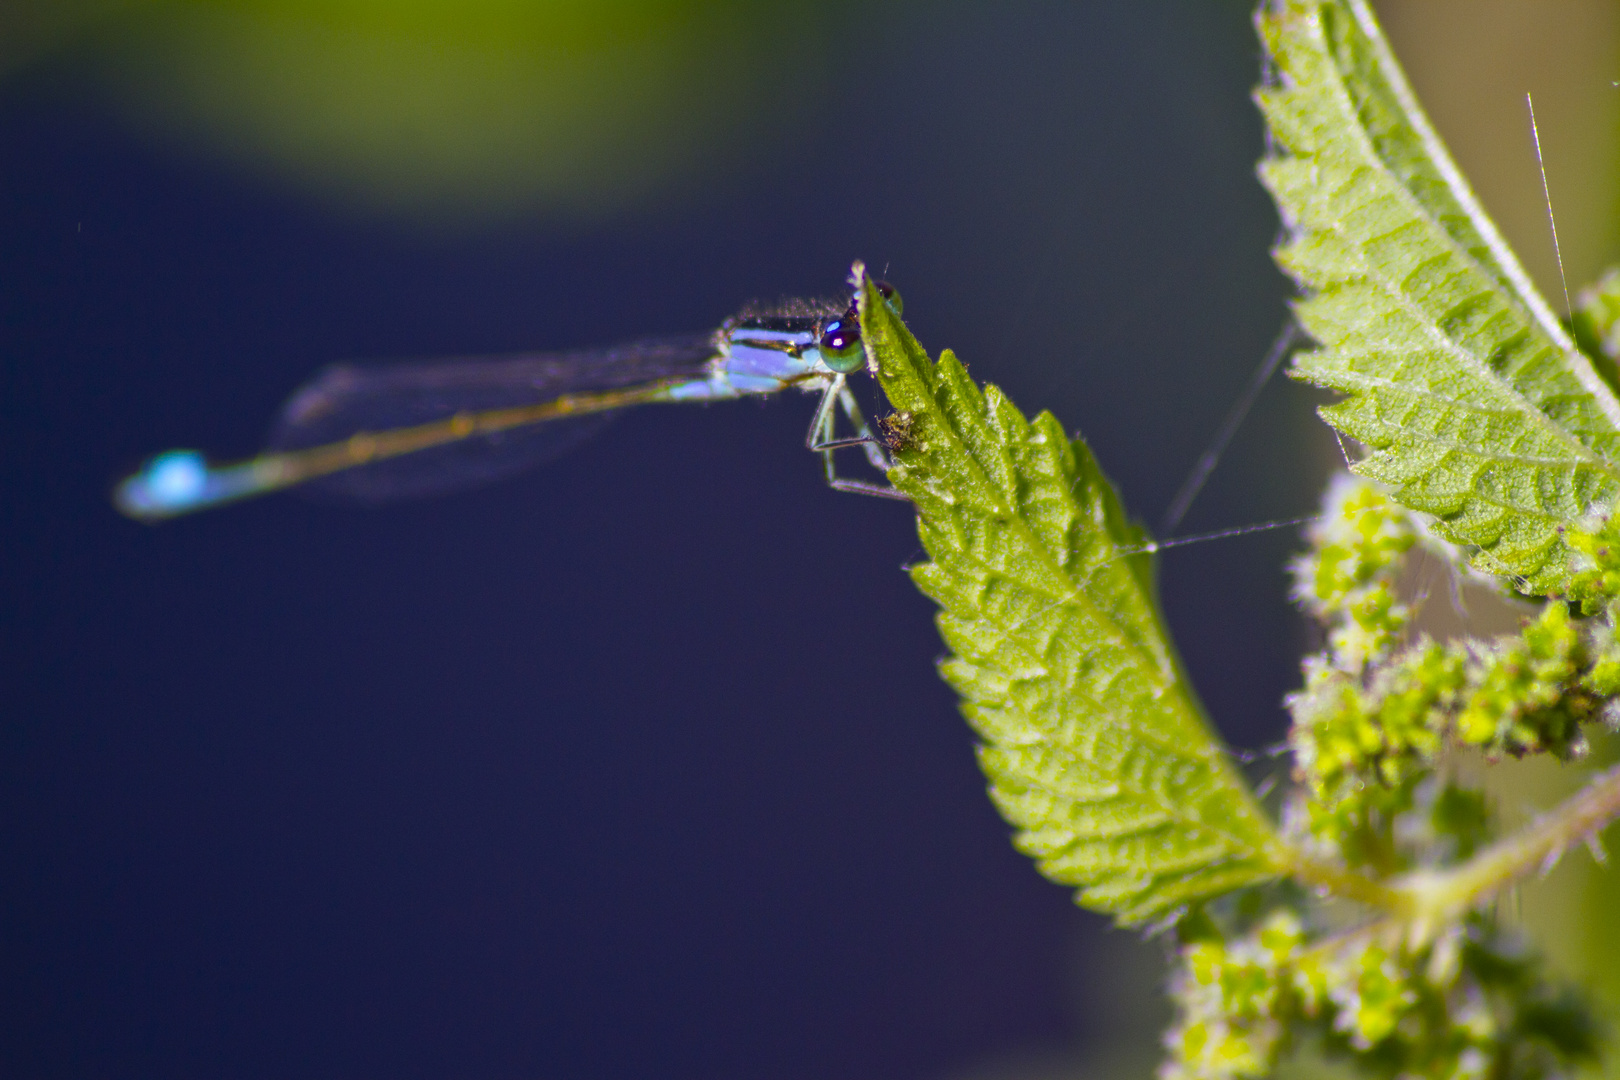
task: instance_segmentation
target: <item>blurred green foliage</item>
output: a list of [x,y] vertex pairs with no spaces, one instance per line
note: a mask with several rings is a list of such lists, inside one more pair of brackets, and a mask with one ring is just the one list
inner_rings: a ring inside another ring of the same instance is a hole
[[53,62],[151,132],[225,149],[239,160],[348,201],[418,216],[479,219],[518,213],[597,213],[650,197],[736,159],[766,125],[833,77],[826,50],[838,22],[834,0],[596,0],[122,0],[13,0],[0,11],[0,74]]

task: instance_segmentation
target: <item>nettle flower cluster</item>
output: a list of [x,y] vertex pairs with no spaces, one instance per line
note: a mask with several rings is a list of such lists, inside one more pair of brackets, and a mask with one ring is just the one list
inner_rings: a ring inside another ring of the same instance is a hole
[[[1401,572],[1415,551],[1439,546],[1413,517],[1369,481],[1343,476],[1331,485],[1305,554],[1293,564],[1296,598],[1325,628],[1325,646],[1304,663],[1304,687],[1289,698],[1295,786],[1284,807],[1284,826],[1301,849],[1378,881],[1454,865],[1491,838],[1492,823],[1483,791],[1464,780],[1458,762],[1545,752],[1568,760],[1586,752],[1586,722],[1617,723],[1612,699],[1620,690],[1620,648],[1611,611],[1578,618],[1563,600],[1550,601],[1513,636],[1440,642],[1413,632],[1414,605],[1402,599]],[[1170,1054],[1162,1080],[1209,1080],[1266,1075],[1302,1038],[1379,1076],[1534,1078],[1565,1075],[1598,1050],[1594,1023],[1572,989],[1554,984],[1526,948],[1485,912],[1443,927],[1422,928],[1389,918],[1367,922],[1318,904],[1296,889],[1236,896],[1182,919],[1172,993],[1180,1012],[1166,1039]],[[1611,544],[1600,529],[1580,547],[1592,561],[1591,574],[1620,574],[1620,536]]]
[[1172,1056],[1160,1075],[1169,1078],[1262,1076],[1270,1072],[1289,1048],[1309,1037],[1327,1056],[1348,1058],[1370,1075],[1475,1078],[1537,1078],[1569,1075],[1575,1066],[1597,1060],[1598,1032],[1580,996],[1545,976],[1540,960],[1482,916],[1474,916],[1424,943],[1404,939],[1402,928],[1387,922],[1339,932],[1310,932],[1294,909],[1277,907],[1246,934],[1222,935],[1212,919],[1203,925],[1204,938],[1185,942],[1171,987],[1181,1013],[1166,1039]]
[[[1448,753],[1472,749],[1489,758],[1547,752],[1566,760],[1587,752],[1583,723],[1600,718],[1614,725],[1611,697],[1620,691],[1620,652],[1610,619],[1578,621],[1563,601],[1551,601],[1515,636],[1441,643],[1409,633],[1414,612],[1399,596],[1398,581],[1407,556],[1424,537],[1415,519],[1368,481],[1342,475],[1329,488],[1323,513],[1308,534],[1310,549],[1293,564],[1296,599],[1327,628],[1326,647],[1304,661],[1305,686],[1287,702],[1295,719],[1290,738],[1300,790],[1288,806],[1289,826],[1325,855],[1382,875],[1470,854],[1485,826],[1482,800],[1437,769]],[[1398,821],[1421,803],[1428,811],[1428,824]],[[1460,562],[1440,552],[1450,566]]]
[[1172,1055],[1160,1074],[1166,1078],[1262,1076],[1271,1072],[1284,1052],[1308,1037],[1328,1056],[1347,1058],[1371,1075],[1473,1078],[1537,1078],[1567,1075],[1576,1064],[1597,1060],[1598,1033],[1582,1000],[1572,989],[1547,979],[1538,959],[1479,915],[1445,930],[1437,939],[1419,944],[1403,940],[1400,928],[1386,922],[1348,931],[1311,934],[1295,910],[1277,907],[1248,933],[1223,936],[1211,920],[1202,927],[1205,938],[1185,942],[1171,988],[1181,1013],[1166,1039]]

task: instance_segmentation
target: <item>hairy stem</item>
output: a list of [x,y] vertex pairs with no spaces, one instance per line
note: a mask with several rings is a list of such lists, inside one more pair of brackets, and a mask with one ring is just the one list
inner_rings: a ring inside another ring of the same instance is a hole
[[1413,908],[1411,896],[1401,890],[1343,867],[1314,859],[1296,848],[1285,848],[1280,854],[1279,861],[1284,872],[1301,884],[1380,909],[1399,917],[1411,915]]
[[1590,838],[1620,815],[1620,765],[1595,776],[1586,787],[1540,820],[1512,836],[1497,842],[1460,866],[1440,872],[1422,871],[1405,876],[1394,888],[1405,896],[1417,922],[1436,924],[1454,918],[1531,873],[1554,862],[1571,845]]
[[1283,847],[1273,852],[1273,860],[1280,870],[1300,883],[1366,905],[1421,926],[1435,927],[1494,897],[1498,892],[1554,861],[1573,844],[1590,839],[1620,815],[1620,765],[1595,776],[1584,789],[1536,823],[1482,851],[1466,863],[1444,871],[1416,871],[1388,884],[1312,857],[1295,848]]

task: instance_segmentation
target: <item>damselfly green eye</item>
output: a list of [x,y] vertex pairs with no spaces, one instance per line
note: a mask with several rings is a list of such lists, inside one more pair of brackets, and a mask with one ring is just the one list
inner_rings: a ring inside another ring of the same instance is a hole
[[818,350],[822,360],[831,371],[843,374],[855,372],[863,366],[864,360],[858,320],[854,312],[850,311],[838,318],[824,324],[818,340]]
[[874,284],[876,288],[884,298],[897,316],[903,314],[903,300],[898,290],[888,282],[878,279]]

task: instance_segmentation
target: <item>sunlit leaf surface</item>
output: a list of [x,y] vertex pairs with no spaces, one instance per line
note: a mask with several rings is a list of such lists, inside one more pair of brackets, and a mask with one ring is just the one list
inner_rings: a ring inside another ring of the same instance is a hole
[[1424,117],[1365,3],[1360,0],[1294,0],[1263,10],[1259,27],[1277,69],[1277,82],[1257,95],[1277,145],[1261,171],[1292,233],[1277,258],[1306,291],[1298,317],[1323,348],[1298,358],[1295,376],[1347,395],[1323,414],[1336,428],[1373,449],[1357,471],[1392,484],[1402,504],[1434,515],[1443,537],[1477,547],[1476,566],[1512,578],[1522,590],[1544,594],[1565,592],[1571,580],[1571,554],[1561,532],[1609,509],[1620,486],[1620,401],[1565,332],[1484,213]]
[[915,503],[928,560],[911,571],[919,587],[942,607],[937,623],[950,652],[942,673],[962,697],[964,713],[985,742],[980,756],[998,809],[1018,828],[1017,843],[1054,881],[1079,887],[1078,902],[1132,924],[1159,918],[1181,906],[1272,875],[1280,861],[1275,835],[1202,715],[1167,638],[1152,591],[1150,557],[1083,442],[1071,441],[1050,413],[1028,420],[993,386],[978,388],[950,351],[934,363],[870,285],[864,293],[862,328],[889,401],[908,422],[892,479]]

